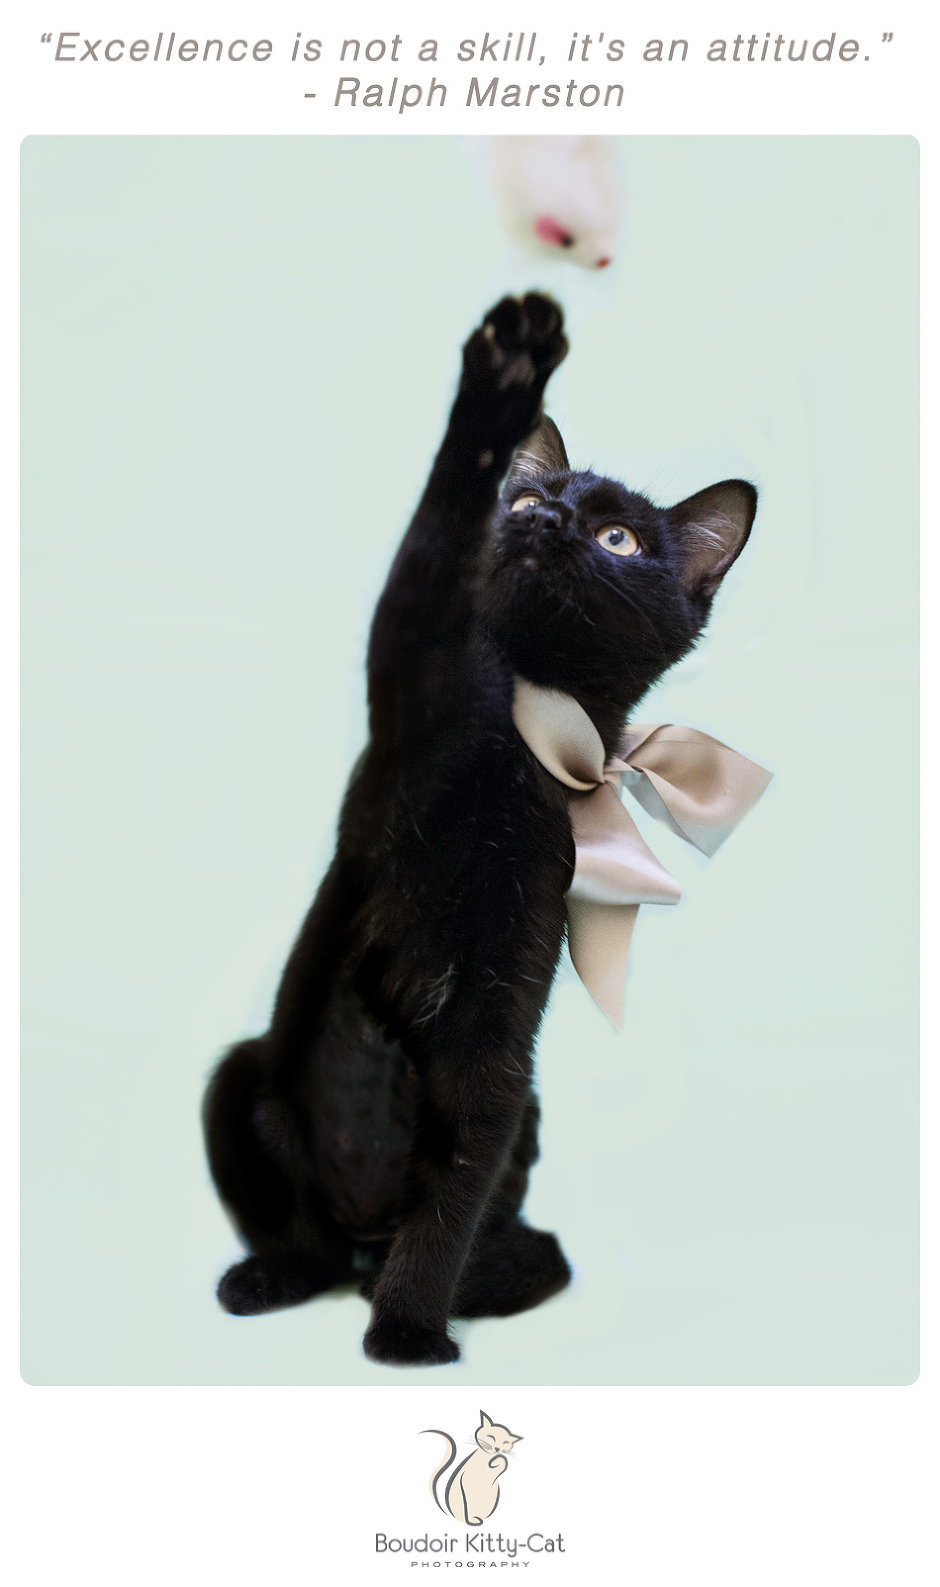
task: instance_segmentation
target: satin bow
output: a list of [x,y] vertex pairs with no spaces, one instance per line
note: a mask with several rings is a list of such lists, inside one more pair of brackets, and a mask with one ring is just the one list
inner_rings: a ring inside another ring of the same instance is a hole
[[618,754],[605,761],[603,742],[589,716],[573,697],[516,679],[512,718],[522,738],[541,764],[570,790],[569,811],[576,848],[575,874],[567,898],[569,948],[576,971],[598,1006],[616,1028],[620,1027],[626,969],[634,924],[640,903],[676,904],[681,888],[649,849],[619,796],[624,784],[648,813],[710,857],[764,792],[773,774],[697,729],[670,724],[625,728]]

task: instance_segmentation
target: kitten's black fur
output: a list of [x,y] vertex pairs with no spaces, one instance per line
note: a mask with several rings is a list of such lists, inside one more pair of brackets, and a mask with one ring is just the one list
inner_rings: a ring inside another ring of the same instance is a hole
[[[566,897],[575,859],[565,788],[538,764],[510,719],[514,673],[573,695],[591,716],[611,754],[627,717],[653,682],[691,648],[704,625],[716,587],[747,539],[757,502],[753,486],[726,481],[667,511],[593,473],[571,473],[555,426],[540,417],[543,386],[567,352],[560,311],[548,298],[532,294],[499,302],[464,347],[462,378],[441,449],[374,615],[368,659],[370,741],[352,776],[341,814],[336,853],[285,968],[268,1034],[235,1046],[215,1072],[206,1098],[205,1125],[213,1179],[253,1253],[223,1276],[218,1299],[232,1313],[249,1314],[289,1305],[356,1278],[373,1301],[365,1352],[378,1362],[433,1364],[457,1359],[448,1318],[509,1314],[534,1305],[567,1284],[570,1270],[554,1235],[533,1230],[519,1219],[529,1170],[537,1155],[533,1047],[564,937]],[[595,538],[614,524],[631,528],[641,547],[635,556],[616,556]],[[523,493],[539,500],[513,513]]]

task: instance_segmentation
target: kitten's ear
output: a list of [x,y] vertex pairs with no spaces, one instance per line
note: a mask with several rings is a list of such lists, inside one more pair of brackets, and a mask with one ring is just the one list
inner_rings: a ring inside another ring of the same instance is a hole
[[706,488],[673,507],[669,513],[670,522],[680,530],[685,541],[686,555],[683,581],[694,594],[709,600],[714,596],[719,584],[744,547],[750,532],[757,506],[757,492],[750,483],[740,480],[727,480]]
[[481,1420],[481,1427],[490,1427],[494,1425],[491,1420],[484,1411],[481,1410],[480,1414]]
[[561,434],[552,420],[543,414],[536,428],[519,447],[514,455],[507,481],[507,488],[526,483],[546,474],[569,471],[569,464]]

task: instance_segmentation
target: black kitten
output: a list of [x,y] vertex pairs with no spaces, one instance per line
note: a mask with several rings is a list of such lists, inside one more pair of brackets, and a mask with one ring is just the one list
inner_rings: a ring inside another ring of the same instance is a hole
[[533,294],[497,303],[464,348],[462,377],[442,446],[375,613],[368,657],[370,739],[345,795],[335,855],[286,966],[268,1034],[234,1047],[212,1077],[204,1110],[212,1176],[254,1254],[225,1273],[218,1298],[231,1313],[249,1314],[289,1305],[358,1277],[373,1304],[365,1351],[378,1362],[432,1364],[457,1359],[448,1318],[508,1314],[533,1306],[568,1283],[569,1269],[555,1236],[532,1229],[519,1219],[530,1167],[537,1156],[533,1047],[564,937],[565,899],[575,861],[565,788],[543,768],[517,734],[511,718],[514,674],[573,695],[594,721],[609,755],[642,694],[697,640],[720,579],[740,552],[753,520],[757,493],[743,481],[725,481],[668,510],[591,473],[571,473],[556,427],[540,416],[544,384],[568,351],[559,310],[548,298]]

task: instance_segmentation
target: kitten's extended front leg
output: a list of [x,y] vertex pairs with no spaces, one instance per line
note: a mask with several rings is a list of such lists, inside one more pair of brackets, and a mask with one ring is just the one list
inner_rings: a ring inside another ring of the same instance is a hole
[[424,740],[431,724],[451,716],[456,703],[473,685],[473,671],[467,666],[468,649],[477,619],[474,592],[479,559],[500,485],[515,450],[537,426],[546,382],[568,351],[560,308],[549,298],[532,292],[521,299],[505,298],[493,307],[464,347],[461,380],[445,434],[420,503],[394,562],[373,619],[368,660],[371,735],[375,746],[394,745],[397,753],[412,734]]
[[512,1067],[507,1067],[506,1052],[477,1048],[473,1056],[441,1055],[431,1100],[437,1114],[437,1139],[449,1141],[448,1149],[426,1165],[423,1192],[418,1204],[395,1240],[374,1293],[371,1325],[363,1341],[366,1354],[376,1361],[397,1365],[445,1363],[459,1359],[459,1349],[446,1332],[455,1287],[489,1197],[515,1141],[529,1086],[527,1054],[512,1053]]
[[431,475],[425,500],[437,490],[446,491],[449,465],[457,465],[461,496],[466,488],[465,468],[470,463],[488,484],[482,488],[493,493],[516,447],[528,437],[538,422],[544,388],[552,372],[563,361],[568,349],[560,308],[546,295],[531,292],[520,298],[505,298],[492,308],[464,347],[461,380],[447,431]]

